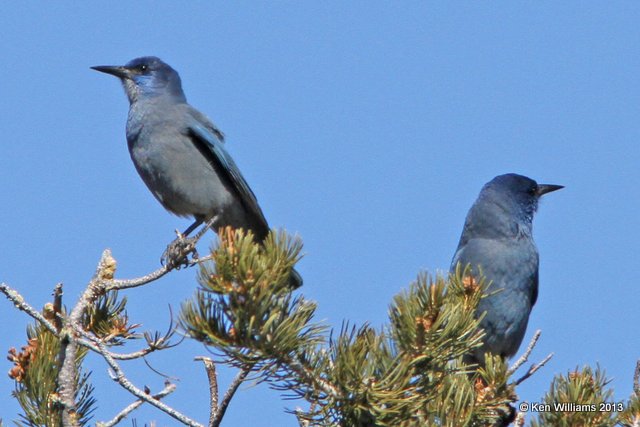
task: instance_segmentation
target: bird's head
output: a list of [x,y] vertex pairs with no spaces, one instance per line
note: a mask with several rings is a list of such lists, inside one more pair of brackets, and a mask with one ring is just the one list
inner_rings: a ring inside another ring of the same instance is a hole
[[496,177],[485,185],[480,194],[479,199],[491,203],[496,204],[509,213],[513,215],[518,216],[531,222],[534,214],[537,209],[540,197],[550,192],[564,188],[563,186],[551,184],[539,184],[534,180],[521,175],[511,173]]
[[130,102],[133,103],[141,99],[151,98],[159,96],[167,96],[173,98],[177,101],[185,102],[186,100],[181,84],[181,80],[178,73],[174,69],[157,57],[151,56],[135,58],[123,66],[95,66],[90,68],[95,70],[116,76],[120,79],[124,87]]

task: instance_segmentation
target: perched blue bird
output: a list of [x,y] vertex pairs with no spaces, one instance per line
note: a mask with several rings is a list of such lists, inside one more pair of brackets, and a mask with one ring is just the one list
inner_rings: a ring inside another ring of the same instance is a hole
[[[221,131],[203,114],[187,103],[179,75],[173,68],[158,58],[150,56],[137,58],[122,66],[96,66],[91,69],[116,76],[121,80],[130,103],[126,132],[129,151],[136,169],[148,188],[165,209],[179,216],[191,216],[196,220],[184,233],[185,237],[205,221],[213,220],[213,230],[228,226],[252,231],[257,241],[262,242],[269,232],[268,224],[254,194],[224,146],[224,137]],[[296,270],[291,273],[291,284],[298,288],[303,282]]]
[[537,299],[538,285],[539,255],[532,234],[532,221],[541,195],[564,188],[560,185],[540,184],[527,177],[515,174],[504,174],[496,177],[485,185],[467,215],[459,244],[452,261],[451,272],[459,264],[463,267],[470,265],[474,274],[480,269],[490,284],[488,290],[489,295],[481,300],[476,313],[485,315],[480,324],[486,334],[483,345],[465,359],[467,363],[484,364],[484,354],[488,352],[506,358],[513,356],[517,351],[523,339],[531,310]]

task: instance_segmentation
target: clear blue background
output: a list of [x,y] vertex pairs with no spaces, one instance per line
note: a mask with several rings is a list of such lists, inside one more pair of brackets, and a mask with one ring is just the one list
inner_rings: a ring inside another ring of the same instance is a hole
[[[500,173],[519,172],[545,183],[564,184],[567,189],[544,198],[533,229],[541,255],[540,296],[531,318],[527,338],[539,327],[544,334],[532,357],[537,360],[554,351],[551,363],[517,389],[522,400],[539,401],[554,375],[582,365],[600,363],[612,378],[617,400],[629,397],[633,371],[638,356],[638,260],[640,64],[640,3],[630,2],[348,2],[109,3],[5,2],[0,7],[1,84],[0,109],[0,201],[0,280],[18,288],[32,305],[42,307],[57,282],[64,282],[66,305],[72,306],[92,275],[103,248],[111,248],[119,264],[118,277],[140,276],[157,268],[161,254],[176,228],[184,229],[190,222],[167,214],[145,188],[129,160],[124,133],[128,104],[117,79],[89,70],[91,65],[120,64],[140,55],[158,55],[180,71],[189,101],[208,115],[227,134],[228,148],[252,187],[271,225],[297,233],[304,239],[306,256],[298,266],[306,281],[302,293],[319,303],[318,318],[338,328],[343,320],[383,325],[391,298],[412,281],[420,270],[447,271],[467,210],[483,184]],[[208,390],[202,366],[192,358],[208,351],[194,342],[148,358],[156,369],[181,380],[167,403],[204,423],[208,418]],[[168,306],[176,307],[195,290],[195,268],[173,274],[145,288],[128,292],[130,318],[147,328],[165,330],[169,319]],[[296,420],[282,409],[295,406],[264,386],[242,388],[230,408],[225,425],[296,426]],[[134,399],[107,378],[105,363],[93,356],[89,361],[100,407],[94,420],[108,420]],[[0,351],[25,344],[24,327],[31,319],[0,300]],[[139,362],[123,366],[134,383],[159,391],[164,380]],[[4,374],[0,381],[0,413],[6,422],[16,418],[17,404],[8,396],[14,384]],[[160,425],[176,425],[161,413],[146,407],[135,414],[141,423],[157,420]],[[225,388],[232,373],[224,370],[221,380]]]

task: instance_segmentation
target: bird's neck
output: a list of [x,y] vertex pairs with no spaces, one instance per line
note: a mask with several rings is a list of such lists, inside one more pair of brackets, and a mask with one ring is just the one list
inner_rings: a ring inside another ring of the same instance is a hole
[[122,82],[129,101],[131,106],[136,103],[156,102],[185,103],[186,101],[186,97],[181,87],[179,86],[174,87],[168,86],[159,87],[150,85],[140,85],[128,79],[124,79]]
[[140,119],[144,118],[148,119],[156,115],[163,116],[177,106],[186,102],[184,98],[177,97],[165,94],[151,96],[147,95],[138,97],[135,101],[130,104],[129,118],[136,118]]
[[499,202],[479,203],[474,206],[469,214],[466,223],[467,231],[476,237],[491,238],[495,238],[518,239],[532,235],[532,226],[531,217],[523,214],[522,212],[514,212],[513,206],[504,204]]

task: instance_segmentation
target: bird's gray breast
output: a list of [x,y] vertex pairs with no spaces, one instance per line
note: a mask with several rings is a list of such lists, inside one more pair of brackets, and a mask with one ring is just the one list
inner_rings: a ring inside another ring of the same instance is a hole
[[486,313],[480,325],[488,332],[482,351],[490,351],[495,354],[510,356],[516,352],[524,335],[533,303],[534,295],[537,291],[538,253],[533,240],[516,238],[498,239],[488,238],[471,238],[454,255],[454,266],[458,261],[464,266],[470,263],[476,274],[479,266],[490,285],[488,289],[489,296],[482,299],[477,310],[479,314]]
[[147,116],[142,119],[143,126],[128,126],[127,135],[131,157],[140,176],[153,194],[167,210],[181,216],[201,215],[208,218],[232,208],[233,198],[229,190],[221,180],[214,167],[196,147],[185,129],[178,125],[179,120],[157,120]]

